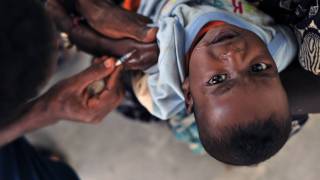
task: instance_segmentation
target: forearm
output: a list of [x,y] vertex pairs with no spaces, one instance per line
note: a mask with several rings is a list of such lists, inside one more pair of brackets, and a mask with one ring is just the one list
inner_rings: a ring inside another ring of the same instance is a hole
[[45,101],[44,103],[41,99],[29,103],[26,105],[28,108],[21,112],[20,112],[18,116],[14,119],[9,120],[8,123],[2,125],[0,129],[0,146],[2,146],[9,143],[27,133],[32,131],[49,125],[55,122],[54,118],[50,117],[50,114],[47,107],[46,106]]

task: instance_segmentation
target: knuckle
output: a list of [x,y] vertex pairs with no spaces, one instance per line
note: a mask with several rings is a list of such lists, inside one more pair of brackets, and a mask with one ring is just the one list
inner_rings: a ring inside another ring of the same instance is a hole
[[96,116],[92,122],[91,120],[92,124],[100,124],[102,122],[103,118],[104,117],[98,116]]
[[90,116],[86,117],[83,121],[83,122],[87,123],[91,123],[90,124],[94,122],[95,121],[95,117],[93,116]]
[[115,62],[117,60],[113,57],[108,57],[107,59],[108,61],[112,61]]
[[87,118],[82,121],[86,123],[91,123],[92,122],[92,118]]

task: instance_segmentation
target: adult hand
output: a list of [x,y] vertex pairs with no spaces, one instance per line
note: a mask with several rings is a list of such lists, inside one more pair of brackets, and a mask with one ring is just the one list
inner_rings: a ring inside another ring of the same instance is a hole
[[[115,59],[110,58],[101,63],[96,63],[81,73],[74,76],[59,83],[51,89],[42,97],[52,113],[53,119],[65,119],[87,123],[95,123],[99,122],[110,112],[119,105],[124,95],[120,80],[120,75],[123,68],[122,66],[115,67]],[[88,87],[97,80],[105,80],[105,87],[99,94],[93,95],[88,91]]]
[[148,24],[152,23],[152,20],[144,16],[138,14],[134,12],[124,10],[113,2],[113,0],[75,0],[76,4],[76,10],[85,18],[92,28],[104,35],[108,37],[112,37],[116,39],[127,38],[131,38],[136,40],[136,41],[148,43],[155,41],[157,29],[155,28],[148,27]]
[[[140,16],[133,13],[129,16],[129,12],[115,6],[104,7],[107,9],[100,8],[98,12],[91,9],[93,8],[80,8],[85,5],[84,1],[80,1],[83,3],[76,3],[85,15],[88,23],[82,23],[76,22],[78,18],[75,11],[75,3],[81,0],[68,1],[58,0],[48,0],[46,7],[46,10],[54,21],[60,31],[67,33],[71,42],[75,44],[78,48],[96,56],[110,55],[112,56],[119,57],[133,50],[136,50],[134,57],[125,63],[125,68],[133,70],[144,70],[157,62],[158,55],[159,51],[156,42],[148,43],[141,43],[143,42],[154,41],[156,38],[155,29],[146,28],[147,23]],[[117,14],[118,21],[115,21],[113,17],[108,16],[104,21],[100,13],[108,14],[112,8],[113,14]],[[94,5],[92,2],[98,0],[85,0],[91,3],[90,7]],[[128,18],[139,19],[136,22]],[[125,27],[131,27],[131,29],[123,28]],[[116,37],[108,37],[108,35],[114,36]],[[89,24],[94,27],[92,28],[87,24]],[[114,39],[121,37],[123,39]],[[94,28],[100,32],[98,32],[93,29]],[[99,18],[94,17],[99,15]],[[121,23],[121,26],[117,26]],[[97,12],[98,15],[94,14]]]
[[[17,110],[17,114],[12,121],[3,124],[3,126],[0,130],[0,146],[4,145],[25,134],[31,131],[54,124],[61,119],[71,120],[79,122],[90,123],[95,123],[99,122],[120,103],[123,97],[123,93],[119,79],[123,66],[115,67],[114,59],[109,59],[101,63],[96,63],[81,73],[59,83],[42,96],[28,103],[23,107]],[[93,96],[87,91],[87,87],[97,80],[100,80],[104,78],[106,86],[102,92]]]

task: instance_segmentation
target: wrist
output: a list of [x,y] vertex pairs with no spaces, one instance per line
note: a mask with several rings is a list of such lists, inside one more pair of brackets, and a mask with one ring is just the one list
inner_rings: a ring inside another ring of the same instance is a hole
[[38,112],[45,121],[49,123],[47,124],[52,124],[58,121],[58,116],[59,118],[57,111],[53,108],[52,103],[45,100],[42,100],[41,97],[37,103],[36,102],[35,108],[36,110],[34,111]]
[[61,107],[57,102],[59,101],[54,98],[52,98],[51,93],[46,93],[45,95],[40,97],[37,102],[35,107],[37,110],[39,114],[41,114],[48,123],[53,124],[60,120],[62,118],[63,118],[60,112]]
[[23,135],[34,130],[47,126],[56,122],[57,122],[57,119],[50,115],[49,111],[47,111],[42,107],[46,107],[45,106],[44,102],[40,99],[31,102],[25,105],[25,107],[20,110],[18,110],[17,114],[18,115],[0,127],[0,146],[6,144]]
[[50,107],[50,103],[47,102],[44,98],[40,97],[40,98],[30,103],[32,104],[30,108],[28,110],[25,115],[25,120],[26,118],[24,125],[25,123],[24,133],[29,132],[36,129],[48,126],[48,125],[55,124],[58,120],[57,116],[51,111]]

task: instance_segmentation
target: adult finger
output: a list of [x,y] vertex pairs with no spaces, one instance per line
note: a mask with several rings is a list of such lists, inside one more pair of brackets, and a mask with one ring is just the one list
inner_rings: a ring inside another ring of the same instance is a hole
[[95,57],[91,60],[91,64],[99,64],[103,63],[107,58],[108,60],[108,56],[103,56],[101,57]]
[[120,66],[119,66],[115,69],[114,73],[113,71],[109,78],[106,86],[107,90],[111,90],[116,88],[117,86],[118,85],[122,83],[120,81],[121,73],[123,70],[124,69],[122,65]]
[[75,44],[79,49],[87,52],[96,56],[100,56],[106,54],[114,56],[120,56],[130,50],[130,44],[132,44],[132,40],[117,40],[105,37],[104,37],[91,29],[90,28],[83,25],[78,25],[73,27],[69,34],[69,38],[71,42]]
[[[52,19],[55,23],[57,28],[61,31],[67,33],[70,41],[76,44],[80,49],[92,54],[99,56],[108,53],[110,47],[110,51],[113,51],[112,44],[114,42],[108,39],[105,39],[96,32],[89,28],[81,24],[74,24],[74,18],[70,16],[70,14],[66,11],[65,6],[69,7],[65,3],[69,1],[57,0],[49,0],[46,4],[46,10]],[[101,48],[102,43],[107,48]]]
[[117,39],[127,38],[131,38],[139,42],[149,43],[154,42],[156,38],[157,28],[149,27],[147,25],[153,21],[146,17],[133,12],[127,11],[117,6],[113,3],[109,1],[99,0],[96,1],[78,0],[77,9],[85,18],[90,26],[94,29],[100,33],[105,36],[110,37]]
[[62,31],[67,33],[69,37],[69,40],[73,43],[80,49],[96,56],[100,56],[106,54],[118,57],[128,52],[133,49],[141,49],[143,52],[145,49],[149,49],[150,44],[139,43],[132,39],[122,39],[118,40],[102,36],[102,35],[92,29],[88,26],[83,24],[74,24],[74,18],[71,17],[65,8],[65,5],[59,1],[63,1],[70,2],[66,0],[48,0],[46,7],[47,11],[56,24],[57,28]]
[[114,103],[120,101],[123,97],[124,96],[122,86],[122,82],[120,81],[121,73],[123,70],[124,69],[123,66],[118,66],[115,70],[110,76],[106,83],[104,90],[97,96],[91,98],[90,101],[98,101],[102,103],[102,104],[109,103]]
[[75,85],[78,87],[81,92],[91,84],[96,81],[101,80],[108,76],[114,71],[115,67],[115,60],[112,58],[110,58],[105,61],[103,62],[105,63],[97,64],[93,65],[81,73],[77,75],[76,76],[74,80],[75,81]]
[[107,54],[111,56],[119,57],[135,49],[142,51],[146,51],[150,49],[153,49],[154,45],[154,43],[148,44],[140,43],[134,40],[130,39],[124,39],[118,40],[105,37],[104,37],[85,26],[83,25],[79,25],[75,27],[74,27],[69,35],[69,39],[80,49],[96,56],[101,56]]

